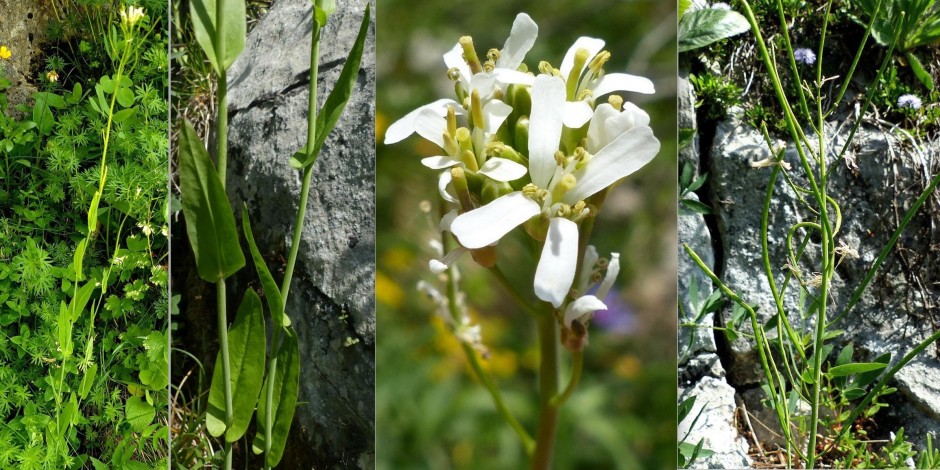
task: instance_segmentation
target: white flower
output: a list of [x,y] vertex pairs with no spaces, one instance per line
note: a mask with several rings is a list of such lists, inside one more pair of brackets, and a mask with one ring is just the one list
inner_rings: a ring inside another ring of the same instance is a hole
[[581,36],[568,50],[559,69],[560,76],[564,79],[567,99],[564,105],[564,124],[571,128],[579,128],[590,120],[592,113],[592,106],[588,101],[612,92],[622,91],[652,94],[655,90],[652,81],[643,77],[622,73],[605,73],[603,66],[611,54],[602,50],[605,44],[604,40]]
[[607,310],[607,306],[602,302],[607,296],[619,272],[619,253],[612,253],[610,261],[606,265],[606,273],[594,295],[584,294],[595,284],[594,275],[603,267],[599,265],[596,250],[593,246],[587,246],[582,266],[582,271],[579,277],[579,284],[576,289],[581,295],[566,307],[563,320],[566,327],[570,328],[573,321],[577,319],[582,323],[589,321],[596,310]]
[[133,26],[142,19],[145,15],[144,11],[142,7],[128,6],[124,8],[126,9],[120,11],[120,15],[124,24],[128,26]]
[[591,120],[588,132],[588,149],[577,148],[570,157],[561,156],[556,160],[563,127],[563,109],[566,98],[565,82],[557,77],[539,74],[532,87],[532,104],[529,133],[529,173],[532,183],[524,188],[501,197],[486,205],[458,216],[451,225],[451,231],[465,248],[474,249],[493,244],[514,228],[538,215],[549,221],[545,242],[534,280],[536,296],[558,308],[565,301],[574,280],[578,254],[578,221],[588,214],[584,200],[644,166],[658,153],[660,145],[648,125],[648,116],[637,108],[629,107],[619,112],[610,105],[598,107]]
[[[492,99],[493,93],[499,84],[510,84],[517,83],[527,85],[531,84],[534,76],[518,71],[526,54],[530,50],[538,35],[538,27],[527,14],[521,13],[515,19],[510,35],[499,54],[493,70],[474,73],[465,59],[463,46],[459,43],[442,57],[448,69],[454,71],[454,77],[468,95],[477,90],[484,106]],[[442,117],[447,116],[447,106],[453,107],[457,115],[465,115],[464,104],[452,99],[442,99],[432,103],[419,107],[394,123],[386,130],[384,143],[388,145],[402,141],[417,131],[416,122],[420,114],[427,109]]]

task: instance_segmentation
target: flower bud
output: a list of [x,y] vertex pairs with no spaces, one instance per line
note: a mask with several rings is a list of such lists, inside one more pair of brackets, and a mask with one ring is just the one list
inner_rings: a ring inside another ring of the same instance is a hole
[[450,169],[452,179],[452,183],[461,206],[462,211],[466,212],[467,211],[474,210],[464,169],[458,166]]
[[522,116],[516,121],[513,139],[514,148],[523,154],[528,155],[529,120],[528,116]]

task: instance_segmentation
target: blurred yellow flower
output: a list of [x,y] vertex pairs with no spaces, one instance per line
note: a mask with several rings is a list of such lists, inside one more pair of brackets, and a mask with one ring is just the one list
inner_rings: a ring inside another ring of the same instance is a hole
[[12,56],[12,52],[10,50],[7,46],[0,46],[0,59],[7,60]]
[[48,81],[53,83],[58,81],[59,77],[59,76],[55,70],[52,70],[48,72],[46,76],[47,76]]
[[377,300],[394,309],[399,309],[404,301],[404,293],[400,287],[390,278],[379,270],[376,274],[375,296]]

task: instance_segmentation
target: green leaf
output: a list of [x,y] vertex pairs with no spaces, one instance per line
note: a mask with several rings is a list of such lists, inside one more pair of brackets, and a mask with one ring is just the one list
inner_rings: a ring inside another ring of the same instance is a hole
[[222,21],[224,27],[221,48],[225,53],[221,58],[218,54],[219,46],[216,42],[217,9],[216,0],[190,0],[190,13],[197,42],[203,50],[214,70],[220,74],[224,73],[244,49],[246,33],[246,9],[244,0],[224,0],[223,16]]
[[118,103],[123,107],[126,108],[133,106],[135,97],[132,91],[128,88],[124,88],[122,87],[117,90],[116,98]]
[[73,266],[76,277],[75,281],[78,282],[83,281],[85,278],[83,271],[83,261],[86,249],[88,238],[81,240],[77,246],[75,252],[73,256]]
[[684,208],[696,213],[705,214],[711,214],[711,208],[707,205],[699,201],[692,199],[681,199],[680,203]]
[[97,229],[98,212],[99,208],[101,193],[98,191],[96,191],[93,197],[88,211],[87,220],[89,233],[94,233]]
[[331,15],[335,12],[336,8],[336,4],[335,0],[315,0],[314,5],[317,9],[321,11],[327,16]]
[[838,377],[851,375],[883,369],[887,366],[887,364],[875,362],[876,363],[855,363],[836,366],[829,369],[827,375],[831,377]]
[[914,53],[906,52],[905,56],[915,75],[928,90],[932,91],[934,88],[934,82],[929,72],[924,67],[918,57],[913,54]]
[[[865,372],[857,375],[853,380],[853,384],[862,387],[874,382],[881,374],[881,370],[875,370],[873,371]],[[890,363],[891,353],[886,352],[876,358],[873,362],[887,365]]]
[[65,97],[66,102],[71,105],[77,104],[81,99],[83,92],[82,87],[80,83],[75,83],[73,87],[72,93]]
[[72,314],[71,321],[74,323],[79,319],[80,315],[89,301],[93,292],[96,288],[96,284],[94,280],[90,280],[76,292],[69,305],[69,310]]
[[685,13],[679,21],[678,44],[678,52],[685,52],[706,46],[719,40],[739,34],[750,29],[749,24],[744,16],[732,10],[707,8]]
[[155,410],[153,406],[140,398],[135,396],[129,396],[125,404],[125,418],[135,432],[140,432],[152,422],[155,416]]
[[224,384],[222,361],[222,351],[217,356],[209,396],[209,404],[207,416],[207,428],[212,436],[219,437],[224,431],[226,442],[234,442],[243,436],[256,406],[264,377],[266,345],[264,321],[260,297],[250,289],[245,292],[235,320],[228,333],[231,390],[232,396],[232,423],[226,423]]
[[36,123],[40,133],[44,135],[48,135],[53,127],[54,119],[52,112],[52,108],[60,109],[66,106],[65,100],[61,96],[48,92],[39,92],[32,94],[35,100],[35,104],[33,108],[33,121]]
[[291,321],[284,311],[282,295],[259,250],[254,239],[247,211],[247,206],[243,206],[242,215],[242,220],[243,230],[245,237],[248,242],[252,258],[263,287],[265,296],[271,313],[273,322],[277,327],[282,328],[291,325]]
[[183,210],[186,220],[187,233],[196,259],[197,267],[200,277],[209,282],[216,282],[226,278],[244,267],[245,261],[238,239],[234,218],[229,201],[218,175],[202,143],[189,123],[185,121],[180,137],[179,151],[180,167],[180,181]]
[[136,111],[136,107],[133,107],[119,111],[113,115],[113,121],[116,123],[120,123],[125,121],[131,118],[135,115]]
[[[267,464],[272,467],[276,466],[281,459],[295,410],[299,384],[299,349],[296,334],[292,328],[288,327],[285,331],[286,336],[278,352],[276,360],[278,365],[273,384],[273,398],[272,407],[274,416],[272,430],[272,441],[269,452],[265,457]],[[258,407],[257,422],[258,431],[252,443],[254,453],[260,453],[265,447],[265,420],[268,410],[266,400],[261,400]],[[267,389],[271,384],[270,374],[266,379],[262,392],[262,396],[267,396]]]
[[689,146],[694,142],[694,138],[697,133],[697,129],[693,128],[680,128],[678,132],[679,134],[679,148],[683,149]]
[[336,83],[316,117],[316,139],[312,149],[310,149],[310,143],[307,144],[308,153],[302,161],[304,168],[314,163],[325,140],[335,126],[347,104],[357,80],[359,70],[365,42],[369,31],[371,5],[367,5],[354,46],[350,52]]
[[91,364],[86,370],[82,378],[79,388],[79,397],[84,400],[87,396],[94,382],[98,369],[98,364]]
[[678,407],[677,412],[678,417],[677,422],[682,422],[688,415],[693,408],[696,398],[695,396],[691,396],[680,403]]
[[71,320],[71,315],[65,303],[66,302],[60,302],[60,310],[58,318],[58,337],[59,347],[64,357],[67,358],[71,356],[73,352],[73,348],[72,333],[73,323]]

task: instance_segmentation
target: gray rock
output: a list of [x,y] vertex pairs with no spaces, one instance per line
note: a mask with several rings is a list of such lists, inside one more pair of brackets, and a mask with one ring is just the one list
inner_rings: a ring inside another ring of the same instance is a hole
[[[705,377],[691,388],[679,390],[679,400],[682,401],[692,396],[696,397],[695,404],[691,412],[678,426],[678,439],[685,437],[684,442],[695,444],[704,439],[703,448],[715,452],[710,457],[695,460],[689,468],[720,468],[733,469],[750,468],[751,460],[748,456],[748,445],[744,438],[740,436],[735,425],[735,390],[722,379]],[[693,428],[691,423],[699,416]]]
[[50,10],[41,0],[0,0],[0,45],[7,46],[11,52],[11,57],[7,60],[0,60],[0,68],[4,69],[4,74],[13,84],[7,94],[11,107],[31,102],[31,95],[37,90],[33,83],[34,78],[30,74],[33,63],[41,54],[40,46],[46,35],[46,26],[52,15]]
[[[688,244],[709,268],[713,270],[715,262],[711,236],[702,214],[681,210],[678,217],[678,288],[680,309],[679,313],[680,325],[696,324],[701,326],[679,326],[679,365],[684,364],[689,358],[701,353],[714,353],[716,349],[713,330],[709,327],[714,326],[714,313],[709,313],[698,319],[696,318],[704,301],[714,289],[711,281],[684,250],[681,244]],[[697,200],[695,193],[687,197]],[[695,289],[690,289],[694,283]],[[696,294],[694,299],[692,293]]]
[[[857,258],[849,256],[842,259],[832,280],[827,318],[830,322],[841,311],[914,200],[926,186],[927,176],[936,174],[938,164],[924,157],[938,150],[917,151],[906,139],[874,129],[861,128],[848,150],[848,162],[836,162],[836,154],[846,140],[851,122],[826,125],[828,144],[827,163],[833,169],[827,186],[829,194],[840,204],[843,220],[834,242],[859,254]],[[839,319],[832,329],[845,330],[842,336],[829,342],[838,349],[851,341],[856,347],[855,361],[868,361],[889,350],[895,362],[937,328],[939,287],[927,280],[937,278],[937,247],[936,209],[927,205],[912,221],[855,308]],[[770,168],[752,169],[750,163],[771,156],[761,135],[733,118],[718,125],[710,156],[711,198],[719,202],[716,216],[721,242],[719,274],[726,284],[756,308],[761,322],[766,322],[777,310],[764,273],[760,236],[761,211]],[[929,349],[894,378],[900,395],[940,428],[940,397],[936,386],[940,372],[935,347]],[[781,177],[777,180],[770,210],[768,248],[778,290],[784,280],[781,274],[787,271],[786,235],[792,223],[810,218],[806,207]],[[751,341],[743,338],[728,345],[729,382],[737,385],[756,384],[764,379]],[[797,282],[792,279],[784,295],[785,311],[796,331],[803,333],[814,330],[814,319],[804,311],[810,307],[800,301]],[[797,267],[806,282],[818,268],[818,238],[811,236],[803,259]],[[809,187],[795,149],[789,145],[784,159],[793,167],[789,174],[797,186]],[[721,311],[723,323],[730,321],[731,309]],[[795,247],[807,234],[799,232],[794,243]],[[750,332],[749,321],[741,329]]]
[[[374,347],[375,341],[374,286],[374,117],[375,55],[374,16],[353,95],[340,121],[328,138],[315,165],[300,249],[287,309],[300,338],[302,372],[300,402],[285,459],[289,468],[338,468],[371,468],[374,457]],[[288,166],[288,158],[306,143],[312,5],[309,0],[282,0],[275,3],[249,36],[245,51],[229,71],[230,159],[228,193],[234,208],[247,204],[256,239],[276,278],[280,278],[291,241],[301,183],[301,172]],[[334,85],[358,31],[367,0],[342,2],[321,33],[319,68],[319,101],[321,105]],[[257,283],[252,268],[242,271],[243,281]]]
[[[689,72],[683,67],[679,72],[677,87],[678,102],[677,115],[677,122],[679,130],[686,129],[697,129],[695,105],[696,98],[694,89],[688,79]],[[695,175],[699,175],[700,169],[699,136],[697,131],[691,144],[679,150],[679,167],[680,172],[686,163],[691,164],[695,170]]]

